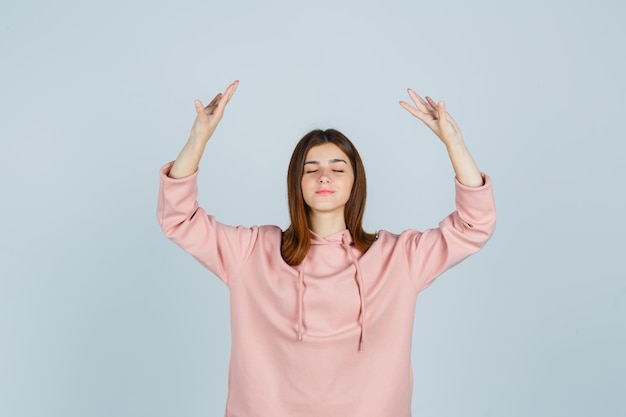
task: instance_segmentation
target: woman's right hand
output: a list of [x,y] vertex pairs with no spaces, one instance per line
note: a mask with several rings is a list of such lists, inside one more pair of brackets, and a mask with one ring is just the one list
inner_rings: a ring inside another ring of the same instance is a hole
[[205,143],[209,140],[223,116],[225,108],[237,88],[239,81],[237,80],[228,86],[224,92],[217,94],[213,100],[205,107],[200,100],[195,100],[195,108],[197,115],[192,127],[190,135],[190,139],[199,141]]
[[219,93],[206,107],[198,100],[195,101],[195,105],[197,116],[192,126],[190,136],[187,142],[180,152],[178,156],[167,175],[172,178],[181,178],[186,177],[192,174],[197,170],[206,145],[220,121],[223,115],[225,108],[235,91],[238,85],[238,80],[227,87],[224,93]]

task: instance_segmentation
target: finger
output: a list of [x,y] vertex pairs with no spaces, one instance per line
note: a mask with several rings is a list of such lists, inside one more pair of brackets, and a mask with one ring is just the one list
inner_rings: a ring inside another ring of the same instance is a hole
[[428,105],[431,110],[432,111],[436,111],[438,106],[437,107],[437,103],[431,98],[432,97],[426,96],[426,99],[428,103]]
[[414,102],[415,101],[416,101],[423,104],[426,104],[425,101],[420,95],[410,88],[407,89],[408,93]]
[[403,101],[398,102],[403,108],[416,117],[420,119],[421,119],[427,115],[425,114],[418,109]]
[[403,101],[400,101],[399,104],[406,110],[424,123],[430,128],[432,129],[432,124],[435,120],[431,113],[425,113],[407,103]]
[[411,89],[407,89],[409,95],[412,100],[415,104],[417,108],[421,111],[425,113],[429,111],[427,106],[427,102],[424,99]]
[[409,88],[407,88],[407,92],[409,93],[409,97],[411,97],[411,102],[412,100],[414,104],[415,102],[415,107],[416,107],[422,111],[426,111],[426,103],[422,97],[414,91]]
[[226,95],[229,100],[231,100],[230,99],[236,90],[238,86],[239,82],[239,80],[235,80],[227,89],[228,90],[230,90]]
[[224,93],[224,98],[225,98],[224,102],[224,106],[228,103],[236,90],[240,81],[237,80],[228,86]]
[[220,100],[222,96],[222,93],[218,93],[210,103],[205,106],[205,110],[206,108],[207,110],[212,108],[215,107]]

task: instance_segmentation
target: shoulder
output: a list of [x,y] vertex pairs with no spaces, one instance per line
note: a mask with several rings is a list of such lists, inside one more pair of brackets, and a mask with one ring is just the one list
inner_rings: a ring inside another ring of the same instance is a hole
[[403,242],[421,235],[421,232],[413,229],[408,229],[398,234],[385,230],[381,230],[377,232],[377,239],[372,245],[370,249],[381,250],[385,251],[387,250],[391,250],[396,247]]
[[277,241],[280,246],[282,231],[278,226],[271,225],[251,226],[235,225],[224,224],[217,221],[210,214],[208,217],[213,229],[216,231],[215,242],[218,238],[221,240],[229,243],[230,248],[240,248],[235,250],[241,250],[244,246],[250,250],[254,251],[264,247],[274,247]]
[[278,245],[279,249],[282,242],[282,238],[283,232],[281,228],[275,225],[264,225],[258,227],[258,231],[259,237],[262,241],[264,246],[274,248]]
[[397,242],[404,239],[421,234],[422,232],[412,229],[407,229],[398,234],[385,230],[380,230],[377,234],[377,243],[379,241],[383,244],[391,242]]
[[266,249],[273,250],[277,247],[280,248],[282,240],[282,229],[275,225],[261,225],[259,226],[252,226],[246,229],[251,230],[256,237],[256,242],[258,247],[261,247]]
[[282,229],[275,225],[263,225],[259,226],[253,226],[253,228],[257,228],[260,236],[274,237],[278,236],[282,236]]

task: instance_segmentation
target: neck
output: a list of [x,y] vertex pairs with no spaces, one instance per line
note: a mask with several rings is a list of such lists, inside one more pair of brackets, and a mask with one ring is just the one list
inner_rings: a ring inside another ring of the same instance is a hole
[[333,234],[343,231],[347,229],[343,214],[338,215],[334,213],[310,213],[309,220],[310,226],[312,231],[319,236],[324,238]]

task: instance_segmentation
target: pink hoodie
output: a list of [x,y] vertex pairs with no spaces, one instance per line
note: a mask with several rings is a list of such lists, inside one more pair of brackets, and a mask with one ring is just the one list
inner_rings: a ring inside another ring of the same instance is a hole
[[495,227],[495,212],[490,178],[484,175],[485,185],[477,188],[466,187],[456,181],[456,211],[444,219],[438,228],[422,232],[408,230],[398,235],[383,231],[364,255],[351,245],[352,240],[348,230],[323,238],[311,232],[311,249],[305,261],[296,268],[285,263],[280,253],[282,230],[275,226],[234,227],[221,224],[197,206],[197,173],[180,180],[167,177],[171,163],[161,168],[161,180],[157,216],[164,233],[225,283],[230,292],[232,342],[226,417],[411,417],[412,378],[411,345],[416,296],[439,275],[482,247],[490,237]]

